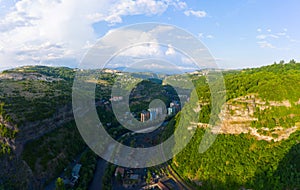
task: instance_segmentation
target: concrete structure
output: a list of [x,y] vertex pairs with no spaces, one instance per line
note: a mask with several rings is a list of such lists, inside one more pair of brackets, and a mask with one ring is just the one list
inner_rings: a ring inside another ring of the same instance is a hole
[[140,120],[142,121],[140,122],[144,122],[150,119],[150,112],[148,111],[143,111],[141,114]]
[[157,114],[155,109],[149,109],[150,115],[150,121],[154,121],[157,117]]
[[171,116],[175,114],[176,112],[175,111],[175,107],[169,107],[168,110],[168,115]]

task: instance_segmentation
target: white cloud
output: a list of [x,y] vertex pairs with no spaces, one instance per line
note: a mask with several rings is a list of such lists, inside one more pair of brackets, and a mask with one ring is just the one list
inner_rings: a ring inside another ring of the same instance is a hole
[[177,3],[175,3],[175,7],[179,9],[180,10],[186,9],[188,7],[186,3],[184,2],[180,2],[180,1]]
[[257,32],[261,33],[259,32],[262,32],[262,30],[263,29],[259,28],[258,27]]
[[262,34],[263,35],[259,35],[255,38],[262,40],[269,38],[273,38],[278,39],[279,37],[277,35],[271,34],[266,35]]
[[134,46],[130,48],[119,54],[121,56],[137,57],[141,57],[156,56],[162,55],[161,49],[160,48],[158,44],[152,43],[148,43],[150,44],[145,44],[137,46]]
[[185,56],[183,56],[182,55],[181,60],[184,64],[194,64],[194,61],[192,59]]
[[214,37],[213,35],[207,35],[206,38],[211,39],[215,38]]
[[109,8],[105,11],[97,12],[86,15],[88,16],[86,17],[95,22],[104,21],[114,24],[115,23],[119,23],[123,22],[122,18],[123,16],[138,15],[145,15],[149,16],[154,15],[158,15],[164,13],[168,8],[168,7],[172,6],[179,10],[183,10],[187,8],[187,4],[185,2],[177,0],[116,0],[118,1],[110,2]]
[[183,13],[187,16],[195,16],[199,18],[203,18],[207,16],[207,13],[204,11],[197,11],[191,10],[187,10]]
[[204,33],[199,33],[198,36],[200,38],[204,38]]
[[268,37],[265,35],[260,35],[256,36],[256,38],[262,40],[262,39],[266,39]]
[[198,36],[200,39],[205,39],[203,38],[210,39],[214,39],[215,38],[212,34],[208,34],[206,35],[203,33],[199,33]]
[[284,32],[281,32],[276,34],[279,36],[284,36],[288,35]]
[[106,21],[110,23],[119,23],[123,21],[122,18],[123,16],[134,15],[140,15],[142,14],[150,16],[153,15],[161,14],[166,11],[166,10],[170,5],[171,4],[167,1],[145,0],[124,0],[120,1],[115,1],[115,3],[111,3],[111,6],[105,11],[98,12],[91,14],[87,15],[87,17],[95,22],[104,21]]
[[274,46],[270,43],[266,41],[259,41],[258,43],[261,48],[269,48],[273,49],[277,47]]
[[[260,34],[256,36],[256,40],[257,39],[260,41],[256,43],[258,43],[259,47],[264,48],[270,48],[280,50],[288,50],[291,48],[289,47],[282,47],[284,46],[283,44],[288,41],[292,43],[298,42],[296,41],[298,40],[293,40],[287,33],[287,29],[282,29],[282,31],[277,33],[271,34],[272,30],[271,29],[267,29],[263,35],[262,30],[258,31]],[[276,46],[272,45],[276,42],[277,45]],[[280,42],[280,46],[279,44]],[[277,46],[279,47],[276,47]]]
[[[22,64],[34,64],[38,62],[62,58],[74,58],[79,60],[84,53],[84,48],[89,46],[98,40],[93,27],[93,23],[101,21],[107,22],[111,24],[123,22],[123,16],[138,15],[159,15],[165,12],[171,6],[178,10],[187,9],[186,3],[179,0],[116,0],[112,1],[108,0],[89,0],[88,2],[77,0],[22,0],[17,2],[11,7],[7,8],[4,13],[0,14],[0,40],[1,44],[0,51],[4,49],[0,55],[1,63],[0,67],[13,67]],[[153,49],[149,52],[155,53]]]
[[173,45],[168,45],[168,48],[166,52],[165,51],[165,55],[175,55],[176,53],[173,47],[171,46]]

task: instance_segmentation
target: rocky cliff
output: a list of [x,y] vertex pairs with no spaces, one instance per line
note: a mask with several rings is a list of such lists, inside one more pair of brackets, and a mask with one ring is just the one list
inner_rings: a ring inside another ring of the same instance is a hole
[[[283,107],[290,108],[294,104],[298,104],[298,102],[291,102],[287,100],[281,101],[265,101],[260,98],[257,94],[249,94],[249,95],[233,99],[227,102],[222,107],[222,109],[219,115],[220,121],[217,126],[211,126],[205,123],[191,123],[191,126],[189,126],[190,131],[191,130],[197,127],[204,128],[211,127],[213,133],[220,134],[233,134],[238,135],[243,133],[248,134],[248,133],[255,137],[259,140],[271,141],[275,141],[275,142],[283,140],[288,139],[291,134],[300,129],[300,123],[295,123],[295,125],[287,128],[282,127],[278,124],[276,127],[270,128],[267,127],[257,128],[252,125],[253,121],[259,121],[259,119],[256,112],[277,107]],[[194,111],[200,112],[203,105],[207,105],[207,103],[201,102],[197,109],[196,107]],[[291,117],[300,116],[300,113],[296,112],[283,117]]]

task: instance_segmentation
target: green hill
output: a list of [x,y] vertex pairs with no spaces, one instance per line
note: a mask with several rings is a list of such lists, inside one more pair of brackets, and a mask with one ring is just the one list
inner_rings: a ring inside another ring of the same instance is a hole
[[[178,126],[179,122],[190,130],[195,130],[195,134],[186,148],[173,159],[171,165],[178,174],[188,183],[192,186],[199,189],[239,189],[243,187],[250,189],[300,189],[299,145],[300,139],[300,65],[292,61],[287,64],[281,63],[259,68],[223,72],[226,93],[220,82],[214,79],[214,71],[210,73],[206,70],[182,75],[160,76],[161,80],[141,81],[146,77],[152,75],[140,73],[121,73],[117,71],[107,69],[103,71],[95,70],[79,71],[91,77],[83,79],[87,82],[96,84],[96,95],[95,100],[99,117],[107,126],[107,130],[114,138],[127,130],[120,126],[114,116],[110,106],[111,90],[112,84],[128,89],[138,84],[131,92],[130,108],[137,113],[143,109],[148,109],[148,104],[154,98],[160,98],[161,93],[166,95],[164,100],[168,105],[171,99],[176,99],[174,86],[180,89],[179,94],[183,97],[195,86],[193,95],[197,95],[198,99],[192,99],[184,105],[183,111],[170,121],[163,138],[173,132],[174,126]],[[30,66],[10,70],[0,73],[0,169],[0,190],[2,184],[7,189],[19,189],[23,187],[37,189],[56,177],[59,172],[79,154],[85,149],[85,145],[75,126],[72,110],[72,87],[75,74],[78,70],[62,67],[56,68],[40,66]],[[200,143],[207,127],[212,127],[212,133],[218,134],[216,141],[203,155],[198,152]],[[217,104],[214,111],[220,114],[210,119],[212,107],[210,87],[213,86],[221,92],[226,94],[225,104]],[[88,172],[83,179],[85,186],[93,174],[93,169],[87,168]],[[215,130],[211,124],[221,126],[220,130]],[[184,139],[184,134],[179,134],[179,138]],[[210,80],[210,86],[207,81],[207,76]],[[89,165],[95,166],[94,161]],[[198,119],[198,123],[192,122]]]
[[216,141],[205,153],[201,154],[198,152],[200,143],[205,132],[205,127],[209,120],[211,108],[210,95],[210,89],[204,77],[198,77],[192,76],[198,93],[200,109],[199,114],[199,124],[195,126],[189,125],[196,129],[196,133],[186,148],[172,160],[172,166],[179,175],[188,183],[196,189],[239,189],[243,188],[250,189],[300,189],[300,150],[299,146],[300,138],[300,65],[293,62],[286,64],[275,64],[259,68],[236,71],[228,71],[223,73],[226,87],[226,104],[220,107],[219,111],[222,110],[216,125],[221,126],[220,131],[211,130],[218,135]]

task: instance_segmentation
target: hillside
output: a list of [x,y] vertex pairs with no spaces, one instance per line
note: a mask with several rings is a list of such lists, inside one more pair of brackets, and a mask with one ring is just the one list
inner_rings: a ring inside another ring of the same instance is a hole
[[65,68],[53,68],[41,66],[30,67],[30,66],[4,71],[0,75],[0,139],[1,153],[0,166],[2,170],[0,178],[5,188],[14,188],[29,187],[34,189],[36,186],[36,180],[31,169],[26,161],[19,159],[23,151],[24,145],[28,142],[41,137],[45,134],[70,121],[73,119],[71,105],[71,90],[73,77],[74,73],[73,69]]
[[[159,98],[164,93],[164,100],[168,105],[171,101],[172,93],[168,95],[169,87],[164,88],[161,84],[161,80],[153,79],[142,81],[144,79],[153,77],[147,73],[122,73],[118,71],[108,69],[100,70],[79,70],[62,67],[28,66],[5,71],[0,74],[0,166],[3,170],[0,174],[0,188],[9,189],[40,189],[56,178],[58,174],[80,154],[87,148],[77,129],[74,120],[72,108],[72,89],[75,72],[81,73],[85,82],[95,84],[96,88],[95,104],[100,118],[109,132],[114,138],[127,131],[126,129],[121,127],[114,115],[111,106],[111,101],[116,101],[112,98],[111,89],[114,83],[119,88],[130,89],[136,85],[138,87],[131,89],[130,102],[130,109],[138,115],[144,109],[148,109],[149,102],[154,98]],[[93,169],[87,168],[84,164],[83,171],[87,170],[90,172],[82,177],[80,182],[79,187],[86,188],[93,175]],[[153,89],[150,96],[146,89]],[[88,164],[95,166],[95,159],[93,162]],[[96,158],[95,154],[92,157]]]
[[[193,138],[185,149],[173,159],[172,165],[176,172],[181,176],[189,183],[199,189],[238,189],[242,188],[251,189],[296,189],[300,188],[300,166],[299,162],[300,122],[300,64],[292,63],[287,64],[276,64],[255,69],[247,69],[240,71],[232,71],[224,72],[227,99],[225,104],[219,107],[219,118],[214,127],[208,124],[211,107],[209,86],[203,77],[193,77],[196,87],[199,99],[197,107],[194,106],[193,110],[199,113],[199,123],[191,123],[187,126],[189,130],[197,130]],[[209,127],[212,133],[218,134],[217,138],[213,145],[203,154],[198,153],[200,143],[205,131]]]
[[[191,93],[199,98],[193,98],[185,104],[182,112],[172,119],[162,135],[164,139],[180,124],[195,134],[186,148],[173,159],[171,165],[177,173],[191,185],[200,189],[238,189],[242,187],[256,189],[289,189],[300,188],[299,144],[300,140],[300,65],[292,62],[288,64],[275,64],[259,68],[223,72],[226,89],[226,104],[217,105],[218,118],[212,118],[214,125],[210,125],[211,99],[210,87],[207,83],[208,71],[200,71],[188,74],[167,76],[161,76],[160,80],[142,80],[152,75],[148,73],[122,73],[118,71],[106,69],[102,71],[97,70],[79,71],[90,76],[84,79],[86,82],[96,84],[96,93],[95,102],[100,119],[105,125],[108,132],[115,138],[127,132],[114,117],[110,101],[118,101],[118,97],[114,100],[111,94],[111,89],[114,84],[118,88],[131,89],[130,96],[130,109],[138,115],[142,110],[147,109],[150,101],[163,95],[162,100],[168,105],[171,100],[178,100],[178,96],[187,98],[193,85],[197,88]],[[71,104],[74,75],[77,70],[62,67],[58,68],[39,66],[11,69],[0,73],[0,167],[2,171],[0,175],[0,188],[9,189],[41,189],[52,180],[75,158],[87,148],[75,126]],[[203,154],[198,153],[199,146],[206,128],[211,128],[212,133],[219,134],[213,145]],[[95,155],[91,155],[93,162],[82,171],[88,171],[78,186],[85,188],[92,176],[95,165]],[[217,88],[221,85],[216,81],[211,81]],[[186,134],[182,133],[178,137],[183,139]],[[185,115],[180,119],[180,114]]]

